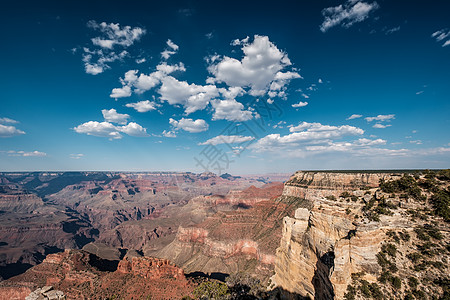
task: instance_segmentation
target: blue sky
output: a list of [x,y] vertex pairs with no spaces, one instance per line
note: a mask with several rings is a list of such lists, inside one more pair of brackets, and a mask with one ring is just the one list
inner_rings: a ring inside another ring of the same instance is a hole
[[450,29],[448,1],[310,1],[260,1],[171,1],[167,3],[154,3],[150,1],[76,1],[17,1],[0,4],[2,43],[0,50],[0,170],[103,170],[148,171],[163,170],[244,174],[275,172],[291,172],[302,169],[357,169],[450,168]]

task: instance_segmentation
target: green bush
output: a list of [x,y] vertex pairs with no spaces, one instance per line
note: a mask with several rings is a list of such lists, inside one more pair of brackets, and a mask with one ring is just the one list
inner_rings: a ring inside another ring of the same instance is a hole
[[449,190],[439,189],[438,191],[431,196],[430,200],[433,206],[436,215],[437,215],[443,218],[446,222],[450,222],[450,207],[449,209],[450,201],[450,192]]
[[391,282],[392,286],[396,289],[401,289],[402,283],[401,284],[401,280],[400,278],[396,276],[392,276],[391,278]]
[[408,280],[408,284],[412,289],[416,289],[418,285],[419,282],[418,281],[415,277],[409,277]]
[[225,298],[225,297],[228,293],[228,289],[227,285],[221,282],[215,281],[206,281],[204,282],[203,282],[194,289],[193,294],[196,299],[200,299],[205,298],[209,299],[213,298],[218,299]]

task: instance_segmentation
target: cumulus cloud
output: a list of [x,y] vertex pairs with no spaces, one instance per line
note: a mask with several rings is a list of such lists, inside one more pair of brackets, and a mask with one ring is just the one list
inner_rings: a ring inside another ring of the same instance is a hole
[[300,102],[296,104],[292,104],[292,107],[297,108],[303,107],[308,105],[308,102],[304,102],[300,101]]
[[185,66],[181,63],[174,65],[168,65],[167,63],[163,62],[156,67],[156,71],[149,74],[139,73],[139,70],[130,70],[125,73],[123,78],[119,78],[122,85],[122,88],[114,88],[111,93],[109,97],[115,98],[130,97],[133,91],[134,93],[141,94],[155,87],[160,84],[162,79],[168,76],[167,75],[172,73],[176,71],[185,71]]
[[350,120],[359,118],[364,117],[362,115],[358,114],[353,114],[346,119],[346,120]]
[[[131,46],[145,34],[145,29],[140,27],[120,26],[120,24],[101,22],[100,24],[92,20],[87,23],[88,28],[98,31],[101,35],[91,39],[93,50],[87,47],[83,48],[83,52],[82,59],[85,65],[85,69],[86,73],[93,75],[99,74],[110,68],[110,63],[122,59],[129,54],[125,49]],[[113,50],[118,47],[122,48],[122,50]]]
[[108,109],[103,109],[102,112],[105,121],[115,123],[122,124],[126,124],[128,119],[130,117],[128,114],[124,114],[116,113],[118,112],[114,109],[106,110]]
[[10,156],[14,156],[31,157],[44,157],[48,155],[44,152],[36,151],[37,150],[29,152],[25,151],[16,151],[10,150],[12,151],[7,151],[9,157]]
[[131,136],[140,137],[145,137],[149,136],[145,128],[144,128],[140,125],[134,122],[131,122],[126,125],[118,128],[120,131],[121,132],[125,133]]
[[202,132],[208,130],[209,126],[206,122],[205,120],[199,119],[196,120],[183,118],[178,121],[170,117],[169,122],[172,126],[173,126],[175,130],[181,129],[187,131],[191,133],[195,133]]
[[219,96],[219,91],[215,85],[202,85],[190,84],[185,81],[181,81],[171,76],[167,76],[162,79],[162,84],[158,91],[161,100],[166,101],[172,105],[182,105],[185,109],[185,113],[188,114],[195,112],[195,111],[204,109],[208,105],[212,98]]
[[68,156],[72,159],[80,159],[84,157],[84,154],[80,153],[78,154],[71,154]]
[[356,23],[361,22],[368,18],[370,13],[374,11],[379,8],[378,2],[369,3],[358,0],[348,0],[343,4],[333,7],[329,7],[322,10],[322,15],[324,16],[324,20],[320,27],[321,32],[325,32],[331,28],[339,25],[343,27],[347,28],[351,26]]
[[323,125],[320,123],[313,123],[303,122],[296,126],[291,126],[290,129],[291,134],[282,136],[279,134],[270,134],[257,141],[252,147],[256,151],[277,151],[286,148],[294,148],[299,147],[302,145],[324,143],[328,142],[331,140],[339,139],[345,136],[363,135],[365,131],[359,128],[347,125],[337,126]]
[[220,135],[206,141],[202,143],[199,143],[199,145],[208,145],[229,144],[238,144],[243,143],[254,140],[256,138],[251,136],[230,135]]
[[149,111],[156,110],[159,105],[158,103],[152,102],[148,100],[143,100],[145,101],[141,101],[134,103],[129,103],[124,106],[128,107],[133,108],[137,111],[141,113],[147,112]]
[[275,91],[282,91],[286,84],[291,80],[295,78],[301,78],[300,73],[293,71],[281,72],[286,68],[292,65],[287,54],[280,50],[271,42],[267,36],[263,36],[255,35],[252,43],[249,42],[249,37],[242,40],[234,40],[231,45],[241,45],[244,57],[240,60],[226,56],[216,56],[210,59],[211,65],[207,68],[213,77],[208,78],[207,83],[224,83],[229,86],[234,87],[250,88],[250,94],[256,96],[265,94],[268,89]]
[[132,122],[124,126],[116,126],[108,122],[89,121],[85,123],[81,124],[74,128],[73,128],[75,132],[88,135],[100,137],[105,137],[111,140],[116,139],[121,139],[122,137],[121,133],[125,133],[129,135],[139,137],[143,137],[148,136],[145,128],[136,123]]
[[211,101],[212,106],[214,110],[213,120],[222,120],[222,119],[230,121],[247,121],[253,118],[253,112],[250,110],[244,110],[243,104],[239,102],[234,99],[226,99],[224,100],[215,100]]
[[442,43],[442,47],[446,47],[446,46],[450,45],[450,30],[448,29],[443,29],[433,33],[431,36],[436,39],[437,42]]
[[379,115],[375,117],[367,117],[364,119],[368,122],[377,121],[381,121],[381,122],[385,121],[389,121],[393,119],[395,119],[395,114],[391,114],[387,115]]
[[15,136],[25,134],[25,132],[21,130],[16,128],[15,126],[9,125],[4,125],[0,124],[0,138],[12,137]]

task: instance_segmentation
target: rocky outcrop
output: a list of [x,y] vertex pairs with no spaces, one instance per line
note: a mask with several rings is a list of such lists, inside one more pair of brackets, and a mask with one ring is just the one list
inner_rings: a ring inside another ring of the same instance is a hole
[[25,300],[62,300],[66,299],[66,298],[63,292],[59,290],[54,290],[52,286],[46,286],[37,289],[31,293],[26,297],[25,296]]
[[[27,295],[27,299],[69,299],[108,299],[114,297],[125,299],[147,298],[156,299],[180,299],[184,296],[190,296],[195,285],[186,278],[183,271],[168,260],[132,255],[128,256],[119,262],[104,260],[92,254],[79,250],[67,250],[61,253],[51,254],[40,264],[30,269],[25,273],[0,283],[0,295],[10,295],[22,297],[8,299],[22,299]],[[16,294],[10,294],[15,290]]]
[[[278,286],[295,293],[317,299],[343,299],[347,286],[352,282],[351,273],[365,272],[365,281],[374,282],[381,270],[376,257],[386,236],[386,232],[391,229],[404,229],[408,227],[407,221],[398,214],[387,217],[382,217],[380,222],[371,222],[366,219],[354,217],[358,211],[362,215],[361,210],[365,203],[366,199],[370,199],[378,186],[380,179],[385,180],[400,178],[401,174],[378,173],[297,172],[286,182],[281,201],[297,201],[302,202],[302,206],[296,210],[293,217],[286,216],[283,221],[283,233],[280,244],[276,254],[275,267],[275,274],[272,278],[272,286]],[[346,197],[340,197],[344,192]],[[365,192],[369,197],[364,198]],[[349,200],[353,195],[353,201]]]
[[296,197],[304,199],[311,199],[314,197],[322,197],[334,195],[337,198],[343,191],[353,191],[370,188],[374,188],[378,187],[380,180],[388,180],[401,178],[402,174],[398,173],[376,172],[373,173],[369,172],[329,172],[297,171],[286,183],[283,191],[283,195]]

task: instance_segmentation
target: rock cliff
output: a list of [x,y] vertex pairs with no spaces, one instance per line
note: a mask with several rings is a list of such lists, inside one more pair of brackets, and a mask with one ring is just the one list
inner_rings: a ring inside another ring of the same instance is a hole
[[[399,233],[403,236],[414,236],[414,228],[425,222],[409,219],[407,209],[413,207],[415,202],[412,196],[386,193],[379,189],[380,182],[397,181],[404,177],[399,173],[382,173],[296,172],[286,184],[280,201],[296,201],[301,204],[292,217],[286,216],[283,221],[283,232],[280,244],[276,252],[275,267],[275,274],[271,279],[271,288],[277,286],[298,294],[316,299],[343,299],[346,292],[351,300],[358,294],[352,289],[356,277],[360,276],[361,284],[379,291],[377,283],[381,274],[389,274],[391,280],[396,277],[391,270],[387,270],[380,261],[386,248],[404,248],[403,256],[387,263],[396,272],[411,275],[415,272],[404,268],[408,263],[405,256],[416,248],[413,242],[396,240],[399,245],[386,246],[391,237]],[[445,274],[446,269],[436,270],[436,278],[440,278],[442,270]],[[363,294],[362,298],[370,297],[371,290],[367,288],[369,294]],[[445,242],[442,249],[445,253]]]

